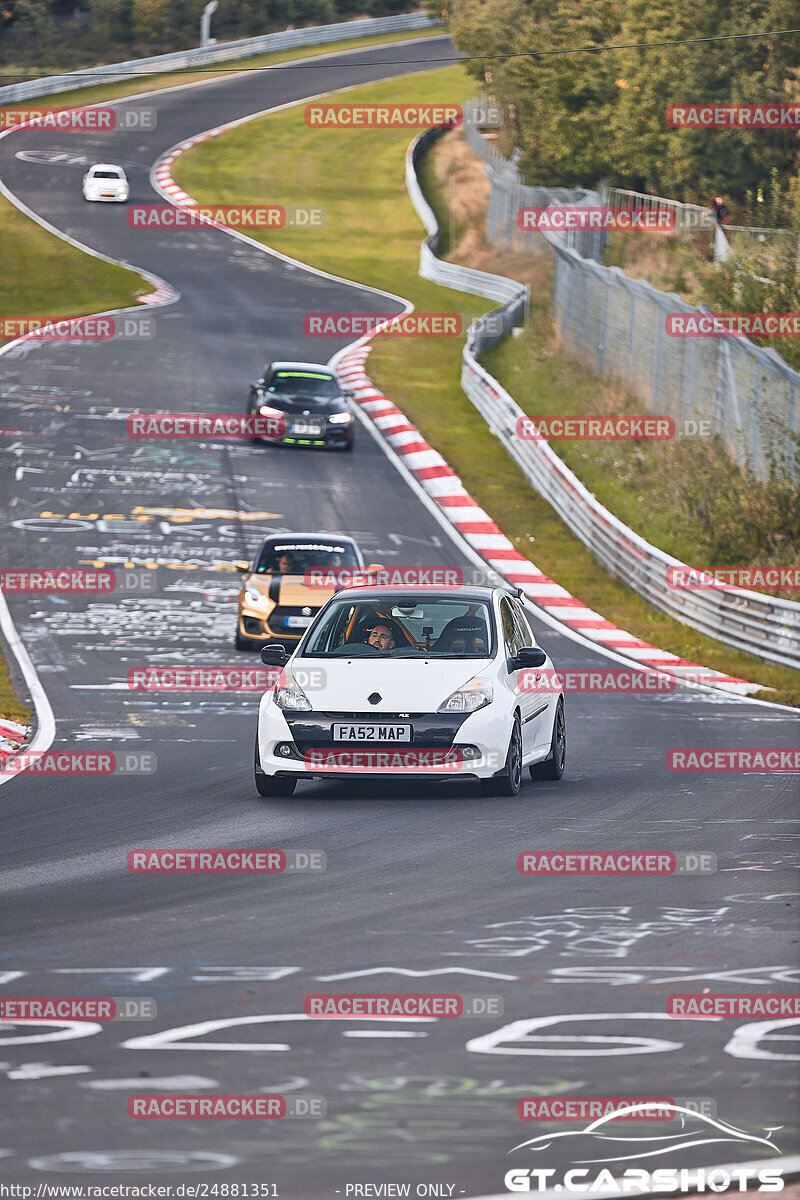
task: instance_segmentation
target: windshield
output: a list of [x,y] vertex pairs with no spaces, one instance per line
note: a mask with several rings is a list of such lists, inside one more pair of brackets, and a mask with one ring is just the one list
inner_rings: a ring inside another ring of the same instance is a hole
[[401,597],[387,593],[386,597],[355,603],[344,598],[330,603],[301,651],[303,657],[316,657],[463,658],[485,658],[494,653],[495,637],[491,606],[481,601],[469,601],[446,597],[415,596]]
[[121,172],[112,170],[92,170],[92,178],[99,179],[117,180],[121,179]]
[[341,389],[336,379],[328,373],[307,371],[279,370],[269,375],[267,383],[267,391],[272,394],[293,396],[302,395],[322,399],[330,399],[341,395]]
[[299,542],[289,539],[285,541],[268,543],[261,549],[254,569],[256,574],[284,574],[301,575],[310,569],[335,570],[340,567],[353,568],[360,568],[362,564],[352,545],[345,542],[327,545],[313,542]]

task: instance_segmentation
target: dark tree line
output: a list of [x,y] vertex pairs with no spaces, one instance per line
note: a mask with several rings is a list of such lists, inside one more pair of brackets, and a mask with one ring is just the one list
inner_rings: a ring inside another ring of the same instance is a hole
[[[206,0],[0,0],[0,62],[20,67],[73,67],[174,51],[197,45],[200,19]],[[212,35],[220,41],[254,36],[288,28],[330,23],[362,17],[386,16],[418,8],[414,0],[221,0],[212,20]]]

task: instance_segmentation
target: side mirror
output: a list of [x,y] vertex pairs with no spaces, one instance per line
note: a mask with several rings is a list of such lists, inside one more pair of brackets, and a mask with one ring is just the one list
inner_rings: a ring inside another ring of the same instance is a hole
[[345,398],[352,401],[355,400],[355,392],[351,389],[346,389],[341,393]]
[[368,565],[365,569],[367,574],[372,574],[382,572],[386,570],[385,566],[381,564],[373,563]]
[[246,561],[240,560],[235,563],[235,568],[238,572],[243,573],[248,573],[250,569],[249,565]]
[[263,646],[260,652],[261,662],[268,666],[284,667],[290,656],[283,644],[268,644]]
[[522,647],[510,665],[510,670],[515,671],[521,669],[542,667],[545,663],[547,658],[546,653],[539,647]]

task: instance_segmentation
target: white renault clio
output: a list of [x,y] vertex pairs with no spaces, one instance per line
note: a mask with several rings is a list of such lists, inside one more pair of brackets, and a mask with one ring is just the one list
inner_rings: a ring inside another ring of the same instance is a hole
[[534,779],[560,780],[565,767],[566,731],[563,691],[547,654],[537,645],[518,592],[504,587],[350,587],[339,592],[323,607],[291,656],[275,643],[261,649],[262,662],[279,669],[276,684],[261,698],[255,749],[255,781],[259,796],[290,796],[300,779],[339,776],[385,778],[418,774],[428,780],[478,779],[487,795],[517,795],[525,766]]

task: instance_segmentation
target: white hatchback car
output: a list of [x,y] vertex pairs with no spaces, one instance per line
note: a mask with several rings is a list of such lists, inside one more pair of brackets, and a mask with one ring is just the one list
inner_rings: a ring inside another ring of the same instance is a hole
[[384,588],[348,587],[328,600],[292,654],[274,643],[261,649],[262,662],[279,670],[277,682],[261,698],[255,749],[255,782],[259,796],[291,796],[299,779],[339,776],[384,778],[420,774],[429,781],[456,778],[478,780],[488,795],[516,795],[526,766],[534,779],[560,780],[565,767],[566,731],[563,690],[546,653],[537,645],[518,591],[503,587]]
[[129,197],[129,184],[124,170],[120,167],[110,164],[95,164],[89,168],[83,178],[82,185],[83,196],[86,201],[109,202],[126,202]]

